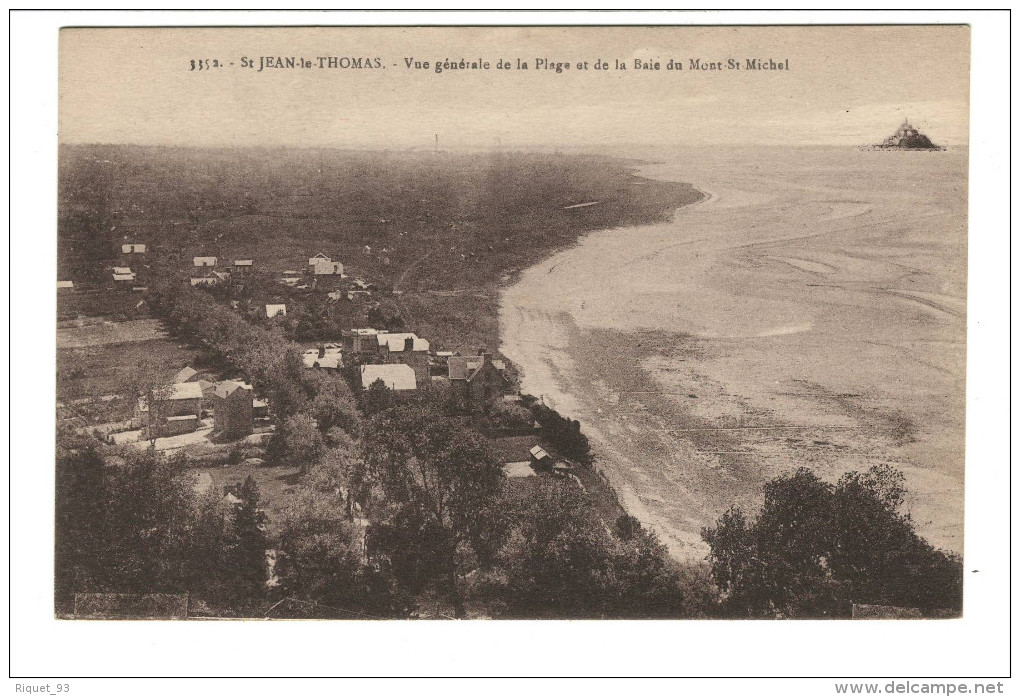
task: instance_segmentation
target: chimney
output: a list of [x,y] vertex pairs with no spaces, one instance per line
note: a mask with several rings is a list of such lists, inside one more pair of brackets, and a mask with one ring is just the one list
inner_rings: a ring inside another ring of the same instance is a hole
[[406,337],[404,343],[404,351],[409,353],[413,352],[414,338],[412,337]]

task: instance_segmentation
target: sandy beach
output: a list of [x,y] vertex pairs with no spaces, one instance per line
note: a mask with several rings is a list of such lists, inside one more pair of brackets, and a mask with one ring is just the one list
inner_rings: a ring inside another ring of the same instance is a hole
[[698,531],[731,505],[754,508],[764,480],[803,465],[834,481],[843,472],[887,462],[904,471],[911,494],[906,504],[920,532],[938,547],[963,552],[967,152],[869,152],[846,148],[733,148],[655,153],[658,164],[641,167],[640,176],[690,183],[708,195],[702,202],[680,209],[669,223],[594,232],[572,247],[525,271],[503,294],[499,321],[503,352],[523,369],[522,388],[581,422],[595,444],[598,459],[629,511],[656,530],[678,559],[701,559],[706,552]]

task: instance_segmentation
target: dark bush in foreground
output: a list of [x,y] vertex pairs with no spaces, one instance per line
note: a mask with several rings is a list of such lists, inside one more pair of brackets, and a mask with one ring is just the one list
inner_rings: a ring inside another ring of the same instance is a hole
[[925,616],[958,614],[962,606],[962,559],[935,549],[915,533],[910,516],[899,511],[905,493],[902,473],[884,465],[864,472],[848,472],[834,485],[820,480],[812,471],[803,468],[765,484],[765,504],[755,520],[735,508],[722,515],[714,527],[703,529],[702,537],[710,546],[713,578],[723,593],[722,613],[734,617],[850,617],[853,603],[918,608]]

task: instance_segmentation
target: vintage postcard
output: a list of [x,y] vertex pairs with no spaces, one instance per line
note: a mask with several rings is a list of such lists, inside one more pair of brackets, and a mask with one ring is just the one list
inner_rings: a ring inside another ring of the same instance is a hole
[[971,29],[963,25],[866,26],[566,27],[69,28],[60,31],[54,615],[62,619],[839,619],[960,617],[963,611],[970,60]]

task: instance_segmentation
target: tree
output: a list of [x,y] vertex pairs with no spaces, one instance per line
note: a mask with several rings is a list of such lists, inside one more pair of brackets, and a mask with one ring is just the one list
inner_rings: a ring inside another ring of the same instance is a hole
[[[184,592],[203,585],[202,568],[196,564],[196,539],[216,538],[206,534],[183,458],[166,458],[152,451],[143,452],[115,451],[124,464],[115,467],[106,465],[104,452],[94,445],[82,452],[59,458],[57,463],[56,518],[56,588],[58,608],[70,609],[75,592],[125,592],[129,593]],[[220,558],[224,554],[221,549],[203,550]]]
[[300,413],[286,419],[280,427],[267,451],[267,455],[280,462],[286,462],[293,466],[298,466],[302,475],[306,472],[309,466],[318,461],[325,449],[323,437],[314,418],[304,413]]
[[585,493],[564,482],[548,481],[515,508],[513,532],[500,554],[500,568],[505,581],[496,592],[502,599],[505,615],[517,618],[673,618],[701,616],[709,606],[712,593],[709,581],[673,560],[653,533],[644,529],[637,520],[629,516],[621,516],[617,534],[611,533]]
[[359,430],[360,415],[354,398],[346,381],[337,376],[311,371],[314,377],[306,379],[311,383],[310,388],[314,396],[309,409],[319,428],[324,434],[335,428],[339,428],[351,435],[357,435]]
[[373,537],[379,551],[394,559],[408,582],[435,581],[450,599],[458,616],[465,612],[457,578],[471,570],[463,565],[473,557],[483,564],[499,545],[505,532],[505,518],[499,510],[500,496],[504,475],[482,437],[447,419],[428,401],[419,402],[389,408],[372,419],[365,438],[365,458],[369,471],[379,484],[385,497],[385,504],[376,508],[377,524],[373,526]]
[[366,414],[370,416],[384,411],[392,406],[394,402],[394,396],[392,390],[388,388],[383,380],[379,378],[372,383],[364,392],[361,397],[362,408]]
[[713,578],[725,597],[721,608],[727,615],[754,617],[848,617],[853,603],[885,604],[920,608],[926,612],[947,608],[959,610],[961,603],[962,564],[957,558],[936,550],[915,534],[909,515],[899,512],[905,494],[902,475],[886,465],[863,472],[846,473],[835,486],[822,481],[812,471],[803,468],[768,482],[764,487],[765,501],[760,513],[753,521],[736,507],[722,515],[714,527],[704,529],[701,536],[709,544]]
[[258,485],[250,474],[238,489],[237,497],[240,501],[234,507],[232,514],[232,536],[229,555],[233,572],[233,584],[237,591],[237,600],[242,604],[247,605],[262,599],[265,593],[267,575],[266,552],[268,544],[265,529],[267,517],[260,507],[260,497]]
[[314,611],[320,616],[351,618],[364,614],[389,617],[407,616],[410,610],[409,598],[398,589],[386,565],[380,564],[368,566],[363,563],[364,537],[363,528],[346,515],[341,497],[312,487],[283,512],[276,567],[281,595],[317,604]]

